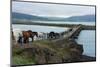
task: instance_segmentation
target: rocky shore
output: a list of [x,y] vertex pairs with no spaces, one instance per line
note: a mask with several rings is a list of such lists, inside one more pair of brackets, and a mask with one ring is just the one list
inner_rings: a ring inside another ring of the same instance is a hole
[[[34,62],[35,66],[37,64],[50,64],[54,63],[52,64],[57,63],[67,63],[78,62],[82,62],[95,61],[96,59],[95,57],[91,57],[83,55],[84,49],[83,50],[83,45],[79,44],[77,44],[74,40],[70,39],[68,39],[64,40],[55,42],[49,41],[39,41],[35,42],[30,46],[32,47],[21,48],[13,46],[13,58],[16,56],[25,56],[27,58],[34,60],[35,64]],[[13,64],[16,65],[17,65],[15,61]],[[31,62],[32,64],[32,61]],[[30,62],[29,63],[30,65]]]

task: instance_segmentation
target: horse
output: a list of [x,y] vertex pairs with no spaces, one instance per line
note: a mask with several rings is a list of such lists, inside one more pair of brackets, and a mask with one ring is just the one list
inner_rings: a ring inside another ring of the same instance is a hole
[[55,33],[53,31],[49,33],[48,34],[48,38],[50,38],[50,39],[55,37]]
[[22,41],[23,34],[22,36],[22,31],[18,29],[16,29],[12,31],[12,39],[15,40],[16,45],[18,43],[22,43],[23,39]]
[[34,39],[34,36],[37,36],[38,38],[38,33],[37,32],[33,32],[30,30],[26,31],[22,31],[24,42],[24,43],[28,43],[29,42],[29,38],[33,39],[32,40],[33,43]]
[[36,40],[38,37],[38,32],[33,32],[32,31],[34,40]]
[[43,32],[38,32],[38,40],[48,39],[47,38],[47,34]]
[[52,33],[51,31],[48,35],[48,38],[55,39],[60,37],[60,34],[58,33],[56,33],[52,31]]
[[59,38],[60,36],[60,34],[59,33],[55,33],[55,38]]

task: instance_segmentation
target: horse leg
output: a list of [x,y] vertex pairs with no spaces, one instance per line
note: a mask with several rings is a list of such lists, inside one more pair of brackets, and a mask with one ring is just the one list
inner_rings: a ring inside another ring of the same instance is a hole
[[26,41],[26,43],[29,43],[29,38],[27,38]]
[[23,43],[25,43],[25,38],[23,38]]
[[24,38],[24,43],[26,43],[26,38]]
[[54,38],[56,39],[56,34],[54,34]]
[[31,37],[32,38],[32,42],[35,40],[33,39],[35,38]]

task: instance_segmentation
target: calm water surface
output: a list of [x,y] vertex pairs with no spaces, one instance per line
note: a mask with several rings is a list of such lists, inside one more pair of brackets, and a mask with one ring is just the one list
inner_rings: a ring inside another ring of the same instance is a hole
[[50,21],[33,21],[31,22],[43,23],[50,23],[54,24],[52,23],[56,24],[54,23],[61,24],[77,24],[90,25],[95,25],[95,22],[67,22],[61,21],[63,22],[52,21],[54,22]]
[[90,56],[95,57],[95,30],[83,30],[80,34],[77,40],[78,43],[83,45],[84,49],[84,53],[82,54]]
[[14,25],[16,24],[12,25],[14,31],[15,30],[27,30],[25,31],[30,30],[38,32],[43,32],[48,33],[52,31],[60,33],[59,32],[67,31],[69,28],[65,27],[67,28],[63,27],[57,27],[49,26],[45,26],[33,25]]

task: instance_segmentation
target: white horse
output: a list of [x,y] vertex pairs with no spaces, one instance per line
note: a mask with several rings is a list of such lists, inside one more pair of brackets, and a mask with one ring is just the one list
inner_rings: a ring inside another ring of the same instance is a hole
[[38,40],[42,40],[47,39],[47,34],[43,32],[38,32]]
[[[14,28],[13,33],[15,39],[15,43],[18,43],[19,37],[20,37],[24,36],[22,35],[22,31],[19,29],[15,29]],[[23,40],[22,39],[22,41],[23,41]]]

